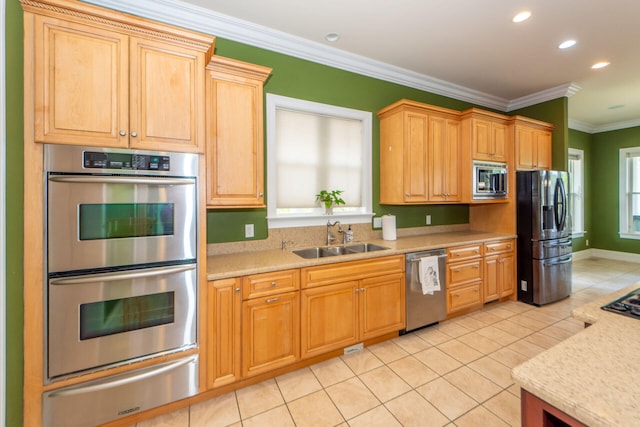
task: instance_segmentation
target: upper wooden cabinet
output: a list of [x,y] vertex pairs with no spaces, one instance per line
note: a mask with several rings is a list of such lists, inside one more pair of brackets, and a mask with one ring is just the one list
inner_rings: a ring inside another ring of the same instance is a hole
[[474,108],[473,108],[462,113],[462,123],[465,128],[465,137],[466,141],[470,146],[472,160],[482,160],[506,163],[509,162],[510,149],[509,145],[507,117],[502,115]]
[[60,0],[34,1],[23,0],[25,27],[25,95],[26,111],[33,109],[33,119],[27,114],[26,120],[33,120],[34,138],[37,142],[191,152],[204,152],[204,68],[213,52],[215,38],[78,2]]
[[206,95],[207,99],[207,145],[206,149],[207,165],[207,206],[224,208],[235,207],[264,207],[264,171],[263,100],[263,85],[272,69],[214,55],[207,67]]
[[513,116],[515,141],[516,163],[516,170],[522,170],[551,169],[552,163],[552,135],[553,125],[520,116]]
[[460,125],[457,112],[450,110],[406,100],[401,100],[379,111],[380,125],[380,204],[444,203],[460,201]]

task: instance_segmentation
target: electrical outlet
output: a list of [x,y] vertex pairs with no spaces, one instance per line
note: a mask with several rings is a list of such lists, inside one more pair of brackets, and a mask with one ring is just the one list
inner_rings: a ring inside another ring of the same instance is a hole
[[374,217],[373,220],[373,228],[376,229],[382,228],[382,218],[380,217]]
[[585,241],[587,248],[589,245],[589,241],[590,240],[586,239],[586,243]]
[[431,225],[431,215],[426,215],[426,225]]
[[254,236],[254,224],[245,224],[245,238],[253,238]]
[[526,292],[527,290],[527,281],[523,280],[521,280],[521,290]]

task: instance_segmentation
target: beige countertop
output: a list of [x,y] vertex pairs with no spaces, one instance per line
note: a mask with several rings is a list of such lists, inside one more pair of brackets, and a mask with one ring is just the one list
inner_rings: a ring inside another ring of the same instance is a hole
[[573,310],[572,316],[592,325],[513,369],[512,377],[518,385],[543,400],[589,426],[625,426],[638,425],[637,417],[640,412],[640,344],[637,330],[640,325],[639,320],[601,310],[601,306],[639,287],[637,283]]
[[516,237],[508,234],[472,231],[456,231],[405,237],[399,237],[396,241],[376,240],[368,240],[367,243],[373,243],[390,249],[373,252],[335,256],[316,259],[303,259],[291,251],[309,246],[294,247],[283,250],[279,249],[243,252],[218,255],[213,254],[207,257],[207,280],[214,280],[251,274],[295,268],[372,258],[461,245],[471,244]]

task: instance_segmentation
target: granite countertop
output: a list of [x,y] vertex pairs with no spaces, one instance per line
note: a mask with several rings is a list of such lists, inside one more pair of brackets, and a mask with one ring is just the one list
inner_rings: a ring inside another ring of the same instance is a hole
[[593,427],[635,425],[640,409],[640,365],[638,357],[640,353],[640,342],[637,337],[638,320],[602,310],[601,306],[639,287],[639,283],[599,298],[572,311],[572,316],[592,325],[513,369],[512,377],[519,386],[585,424]]
[[342,262],[386,256],[403,254],[411,252],[471,244],[516,237],[510,234],[472,231],[456,231],[406,237],[399,237],[396,241],[378,240],[368,240],[367,243],[372,243],[389,248],[381,251],[326,257],[315,259],[303,259],[291,251],[311,246],[295,247],[284,250],[279,249],[243,252],[220,255],[208,255],[207,260],[207,280],[214,280],[266,272]]

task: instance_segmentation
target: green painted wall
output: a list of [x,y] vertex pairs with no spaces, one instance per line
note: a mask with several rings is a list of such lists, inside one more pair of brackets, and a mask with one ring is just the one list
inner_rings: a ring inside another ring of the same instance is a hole
[[591,152],[592,140],[592,135],[587,133],[571,129],[569,129],[569,147],[572,148],[583,150],[584,154],[584,211],[584,220],[585,232],[584,237],[573,239],[573,248],[574,252],[582,250],[588,249],[586,242],[587,238],[589,241],[589,247],[593,247],[594,243],[591,231],[592,230],[591,223],[591,182],[593,159]]
[[6,255],[7,272],[6,277],[6,300],[7,312],[6,323],[7,327],[6,336],[6,427],[22,426],[23,364],[23,194],[23,35],[22,11],[18,0],[7,0],[6,5],[6,135],[7,142],[6,155],[7,190],[6,197],[6,238],[7,242]]
[[552,152],[552,169],[559,170],[567,171],[567,167],[569,140],[568,130],[568,97],[560,98],[509,112],[510,115],[520,115],[551,123],[555,125],[552,136],[553,145]]
[[640,146],[640,127],[635,127],[613,131],[599,133],[591,135],[591,153],[593,161],[593,175],[590,179],[591,188],[590,193],[593,201],[591,205],[591,246],[595,248],[634,253],[640,253],[640,240],[622,239],[618,236],[619,218],[619,206],[618,202],[619,188],[619,149]]
[[[373,178],[373,210],[378,215],[390,213],[397,216],[397,224],[399,228],[425,226],[425,213],[431,214],[433,225],[468,223],[468,205],[391,206],[379,204],[379,123],[376,112],[382,108],[400,99],[404,98],[457,110],[464,110],[474,105],[465,102],[387,82],[261,49],[230,41],[218,39],[216,43],[216,54],[272,68],[272,73],[265,85],[265,93],[269,93],[373,112],[372,170]],[[268,234],[266,215],[266,209],[244,209],[242,210],[209,210],[207,217],[207,239],[209,243],[236,241],[244,240],[244,223],[255,223],[255,239],[266,239]]]

